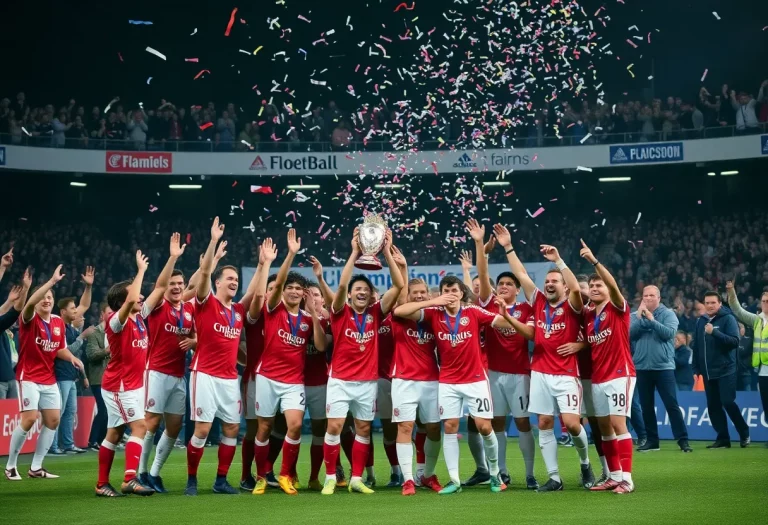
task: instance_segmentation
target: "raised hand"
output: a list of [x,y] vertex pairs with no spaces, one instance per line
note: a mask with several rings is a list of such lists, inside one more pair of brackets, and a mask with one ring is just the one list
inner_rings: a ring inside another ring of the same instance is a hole
[[31,288],[32,284],[32,271],[31,267],[27,267],[22,278],[22,286],[27,289]]
[[359,241],[359,227],[356,227],[353,232],[353,235],[351,241],[351,246],[353,253],[360,253],[362,250]]
[[597,258],[593,254],[591,250],[581,238],[580,240],[582,245],[582,249],[580,251],[580,256],[585,259],[593,265],[597,263]]
[[432,304],[436,306],[446,306],[453,303],[460,301],[461,297],[457,295],[453,294],[441,294],[432,300]]
[[276,259],[277,255],[277,249],[271,238],[267,238],[262,242],[261,249],[261,254],[264,258],[263,263],[269,262],[270,263]]
[[493,251],[493,249],[496,245],[496,241],[495,237],[491,236],[484,246],[484,254],[488,255],[489,254]]
[[148,267],[148,257],[143,254],[141,250],[137,250],[136,255],[136,259],[137,267],[139,271],[145,271]]
[[390,250],[393,244],[393,236],[392,231],[391,229],[387,229],[383,245],[383,250]]
[[5,268],[7,268],[11,266],[13,262],[13,247],[5,254],[4,254],[0,260],[0,267]]
[[288,249],[290,253],[294,255],[297,254],[301,247],[301,239],[297,237],[295,229],[289,229],[287,237]]
[[731,280],[727,280],[725,285],[726,291],[730,293],[733,289],[734,291],[734,282]]
[[493,228],[493,232],[494,236],[500,245],[506,249],[511,245],[511,235],[506,227],[500,224],[495,224]]
[[462,250],[459,259],[461,265],[464,270],[471,269],[473,265],[470,252],[466,250]]
[[52,276],[51,280],[52,280],[54,284],[57,283],[62,280],[65,275],[61,273],[62,267],[64,265],[58,265],[55,270],[53,275]]
[[507,306],[505,300],[497,296],[495,300],[495,303],[497,307],[498,307],[500,312],[506,312],[507,310]]
[[304,289],[304,298],[305,308],[310,315],[315,315],[315,309],[314,300],[308,289]]
[[323,267],[319,260],[313,256],[309,256],[309,260],[312,266],[313,274],[319,279],[321,279],[323,274]]
[[465,222],[465,228],[473,240],[478,241],[483,241],[485,234],[485,227],[480,225],[476,219],[470,219]]
[[87,266],[84,274],[81,275],[81,278],[84,283],[89,286],[93,286],[95,274],[95,269],[91,266]]
[[226,256],[227,252],[226,251],[227,241],[223,241],[221,242],[220,242],[215,253],[214,258],[214,262],[216,263],[225,256]]
[[398,267],[405,268],[407,264],[406,260],[403,254],[396,246],[392,245],[391,250],[393,259],[398,266]]
[[181,245],[181,239],[180,234],[177,232],[172,234],[170,241],[170,256],[176,258],[180,257],[183,254],[186,247],[186,244]]
[[220,240],[223,235],[225,226],[224,224],[220,224],[219,217],[215,217],[211,229],[211,238],[216,241]]
[[18,300],[21,295],[22,291],[22,286],[13,286],[10,290],[7,299],[7,304],[11,304]]
[[545,258],[550,261],[555,262],[560,259],[559,253],[557,249],[553,246],[549,245],[541,245],[540,251]]

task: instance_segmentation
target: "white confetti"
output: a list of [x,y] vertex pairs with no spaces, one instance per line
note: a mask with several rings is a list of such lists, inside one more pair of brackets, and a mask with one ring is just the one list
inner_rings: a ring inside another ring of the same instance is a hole
[[592,168],[581,166],[577,166],[577,171],[582,171],[591,172],[593,171]]
[[639,212],[637,217],[636,220],[635,224],[638,224],[641,218],[642,214],[642,212]]
[[155,55],[163,60],[167,60],[165,55],[154,49],[148,46],[147,48],[146,46],[146,51],[150,53]]
[[717,20],[721,20],[720,15],[719,17],[718,13],[713,11],[712,13],[715,17]]

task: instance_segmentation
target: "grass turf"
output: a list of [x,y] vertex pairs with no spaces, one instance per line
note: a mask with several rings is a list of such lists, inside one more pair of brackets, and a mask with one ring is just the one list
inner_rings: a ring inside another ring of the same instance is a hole
[[[509,521],[516,523],[634,523],[756,523],[764,521],[768,492],[768,450],[759,443],[745,449],[707,450],[704,443],[693,443],[694,453],[682,454],[674,442],[663,442],[661,451],[634,455],[633,477],[638,491],[632,494],[588,493],[578,485],[579,467],[575,449],[559,447],[559,456],[565,491],[543,495],[525,490],[522,459],[516,441],[510,439],[506,450],[513,481],[510,489],[500,494],[492,494],[487,486],[464,489],[460,495],[441,496],[420,488],[415,497],[401,497],[399,489],[377,488],[374,495],[349,494],[344,488],[328,498],[305,490],[293,498],[271,488],[262,497],[244,493],[237,496],[216,495],[210,492],[216,469],[216,448],[206,448],[199,474],[200,495],[194,499],[183,495],[186,478],[185,450],[174,450],[162,473],[169,494],[156,494],[147,498],[132,496],[117,499],[97,498],[92,494],[97,472],[97,453],[90,452],[76,456],[46,458],[45,467],[62,477],[56,480],[24,479],[20,482],[0,481],[0,522],[20,524],[65,521],[78,524],[145,523],[235,523],[245,521],[332,523],[356,522],[396,524],[433,522],[470,524]],[[381,486],[388,481],[389,468],[379,436],[375,436],[377,480]],[[309,468],[309,437],[305,437],[299,461],[299,475],[305,486]],[[465,441],[461,441],[461,472],[464,479],[475,469]],[[123,465],[123,452],[118,451],[112,471],[113,485],[119,489]],[[235,487],[241,471],[239,449],[228,479]],[[540,482],[547,480],[542,458],[537,452],[535,472]],[[25,477],[32,456],[21,457],[18,470]],[[447,475],[441,456],[437,475],[446,483]],[[599,465],[593,447],[589,447],[595,471],[599,477]]]

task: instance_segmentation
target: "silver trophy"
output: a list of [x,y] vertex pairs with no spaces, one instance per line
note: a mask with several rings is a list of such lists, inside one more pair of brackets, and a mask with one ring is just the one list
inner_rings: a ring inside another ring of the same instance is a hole
[[368,270],[373,271],[382,269],[382,265],[376,256],[381,250],[384,244],[387,230],[387,223],[379,214],[371,214],[366,216],[358,231],[358,240],[362,253],[355,263],[355,267],[362,270]]

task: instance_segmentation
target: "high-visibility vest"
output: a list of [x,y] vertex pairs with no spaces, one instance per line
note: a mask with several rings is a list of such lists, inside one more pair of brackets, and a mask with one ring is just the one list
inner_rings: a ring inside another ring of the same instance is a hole
[[752,366],[756,368],[762,364],[764,366],[768,366],[768,322],[764,322],[762,318],[758,317],[753,324],[754,338],[753,343]]

